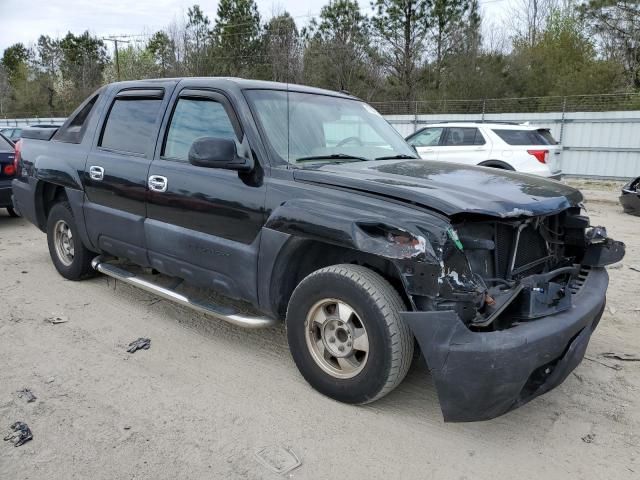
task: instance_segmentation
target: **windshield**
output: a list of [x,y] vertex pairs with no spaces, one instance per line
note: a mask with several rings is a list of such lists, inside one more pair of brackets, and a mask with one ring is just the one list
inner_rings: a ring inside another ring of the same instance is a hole
[[361,101],[318,94],[313,94],[275,90],[251,90],[246,92],[251,106],[261,125],[272,148],[281,159],[292,164],[323,162],[343,162],[392,158],[417,158],[416,153],[374,108]]

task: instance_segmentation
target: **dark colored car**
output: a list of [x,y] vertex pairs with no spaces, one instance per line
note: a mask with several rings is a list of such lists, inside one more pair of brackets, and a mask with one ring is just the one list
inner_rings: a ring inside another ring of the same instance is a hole
[[640,216],[640,177],[638,177],[628,183],[623,187],[621,195],[619,199],[625,213],[637,216]]
[[[14,201],[24,216],[46,233],[52,261],[60,274],[71,281],[86,278],[96,270],[195,309],[247,328],[266,327],[284,318],[291,352],[299,371],[315,389],[339,401],[355,404],[369,403],[392,391],[407,374],[417,344],[432,371],[446,421],[468,421],[494,418],[559,385],[580,362],[604,309],[608,277],[604,266],[622,259],[625,245],[608,238],[603,227],[592,227],[581,211],[582,195],[575,189],[543,178],[491,169],[423,160],[372,107],[349,95],[300,86],[227,78],[189,78],[127,82],[107,85],[84,102],[60,129],[31,129],[24,134],[18,176],[13,183]],[[213,303],[187,291],[186,284],[212,289],[236,302]],[[152,271],[186,280],[170,289]]]
[[6,208],[10,216],[15,217],[19,216],[13,207],[12,200],[11,182],[15,177],[16,167],[14,163],[15,157],[15,147],[12,141],[0,133],[0,208]]

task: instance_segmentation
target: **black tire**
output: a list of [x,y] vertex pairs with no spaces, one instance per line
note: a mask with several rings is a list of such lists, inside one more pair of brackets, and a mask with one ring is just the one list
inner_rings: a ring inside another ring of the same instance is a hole
[[6,209],[10,217],[16,218],[20,216],[17,211],[13,208],[11,207],[7,207]]
[[[396,290],[382,277],[368,268],[356,265],[344,264],[324,268],[310,274],[295,289],[289,303],[286,318],[287,335],[291,353],[298,368],[309,384],[322,394],[339,401],[351,404],[363,404],[372,402],[391,392],[405,377],[412,362],[414,343],[412,334],[398,313],[405,310],[403,301]],[[313,352],[313,348],[307,340],[309,323],[306,318],[325,299],[335,299],[348,305],[356,315],[355,319],[365,328],[368,339],[368,353],[361,370],[351,378],[337,378],[323,369]]]
[[[51,209],[47,221],[47,238],[50,255],[56,270],[65,278],[69,280],[78,280],[95,275],[95,271],[91,266],[91,261],[97,255],[89,250],[82,243],[74,218],[71,208],[68,202],[64,201],[54,205]],[[59,221],[65,222],[68,226],[73,238],[73,258],[69,263],[62,259],[55,246],[54,230]]]

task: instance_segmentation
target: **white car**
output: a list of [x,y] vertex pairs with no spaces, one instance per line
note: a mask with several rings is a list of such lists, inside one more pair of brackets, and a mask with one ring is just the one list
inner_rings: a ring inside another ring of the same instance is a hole
[[505,123],[488,123],[453,122],[449,123],[431,124],[406,137],[407,143],[412,144],[422,159],[460,163],[505,169],[557,179],[561,178],[561,171],[551,171],[550,162],[561,150],[548,129],[521,124]]

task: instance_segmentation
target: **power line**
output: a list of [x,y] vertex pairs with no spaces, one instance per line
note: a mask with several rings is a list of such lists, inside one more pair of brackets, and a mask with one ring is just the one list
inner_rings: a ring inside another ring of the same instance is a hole
[[120,81],[120,66],[119,59],[118,42],[125,43],[129,43],[129,41],[127,40],[122,40],[121,38],[111,37],[103,37],[103,41],[107,41],[112,42],[114,43],[115,53],[116,68],[117,76],[117,80]]

